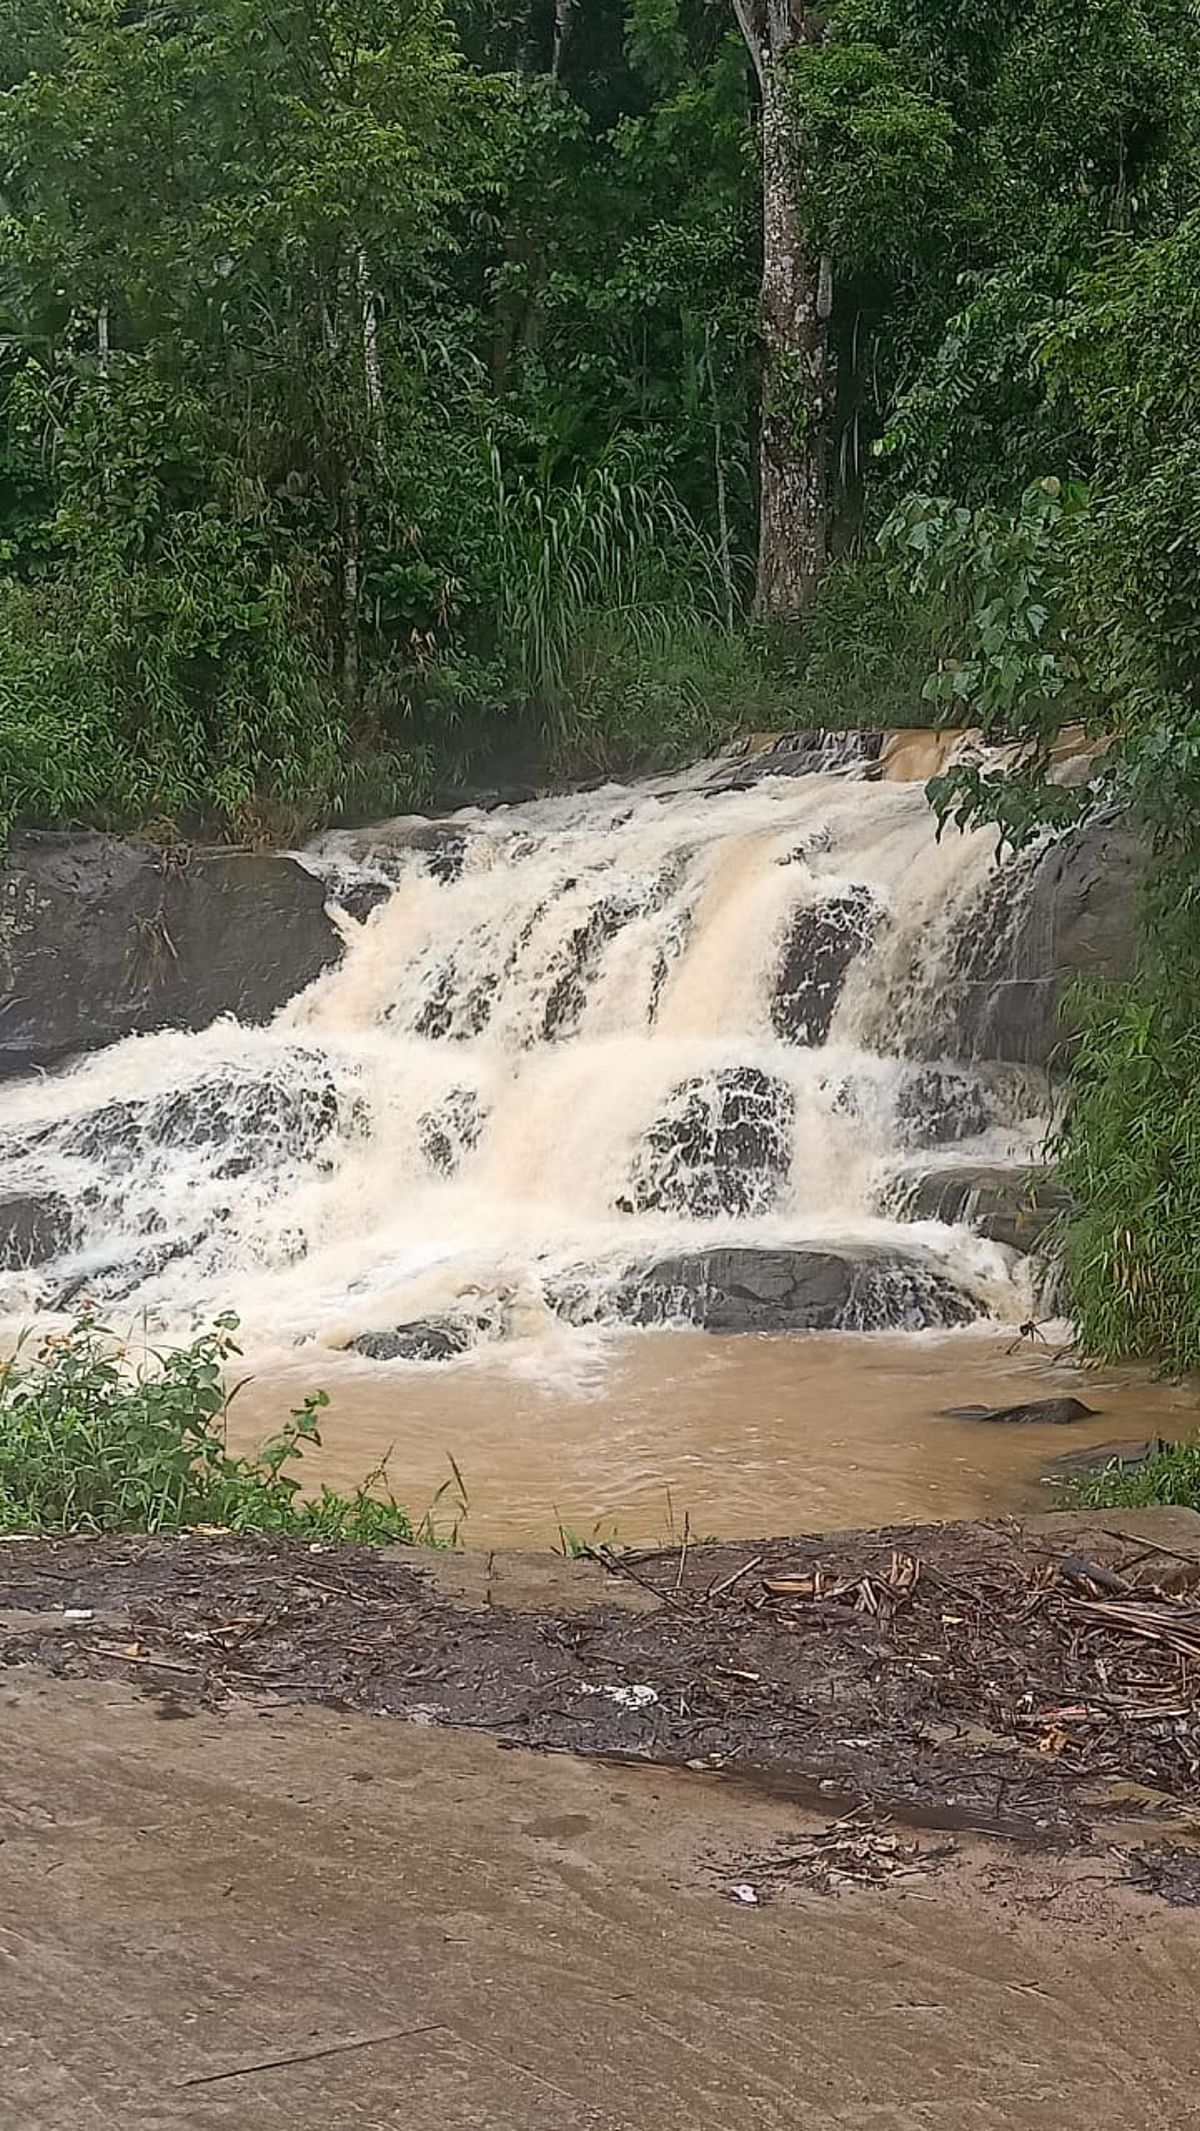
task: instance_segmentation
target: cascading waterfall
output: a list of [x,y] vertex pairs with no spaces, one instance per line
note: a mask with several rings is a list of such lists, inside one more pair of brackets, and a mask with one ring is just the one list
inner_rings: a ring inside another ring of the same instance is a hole
[[[264,1030],[222,1022],[201,1033],[134,1037],[52,1078],[27,1080],[0,1093],[0,1141],[9,1185],[44,1197],[60,1227],[45,1261],[1,1276],[0,1310],[11,1321],[64,1309],[81,1298],[177,1335],[225,1307],[238,1311],[250,1342],[346,1344],[435,1319],[472,1352],[563,1324],[627,1319],[735,1325],[741,1295],[749,1324],[934,1327],[985,1314],[1013,1323],[1031,1307],[1028,1263],[963,1226],[896,1218],[906,1167],[1026,1161],[1045,1136],[1045,1089],[1021,1069],[962,1065],[936,1056],[960,942],[988,893],[995,839],[984,833],[937,836],[920,784],[871,780],[855,764],[718,792],[653,784],[326,835],[302,855],[344,911],[345,957]],[[800,1300],[745,1285],[757,1253],[778,1287],[783,1262],[806,1267]]]

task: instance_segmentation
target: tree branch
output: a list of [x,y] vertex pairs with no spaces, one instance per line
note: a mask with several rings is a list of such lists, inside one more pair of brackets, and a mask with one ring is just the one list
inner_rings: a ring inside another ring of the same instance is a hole
[[733,10],[756,72],[760,90],[765,89],[766,77],[766,57],[760,32],[747,0],[732,0]]

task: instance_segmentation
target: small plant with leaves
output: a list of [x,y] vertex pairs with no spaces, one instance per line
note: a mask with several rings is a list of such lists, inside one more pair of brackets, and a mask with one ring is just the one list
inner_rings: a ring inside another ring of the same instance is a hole
[[1200,1510],[1200,1442],[1192,1440],[1172,1445],[1131,1470],[1115,1462],[1102,1472],[1086,1478],[1069,1489],[1069,1504],[1082,1508],[1142,1507],[1163,1504]]
[[67,1331],[46,1335],[27,1361],[23,1348],[0,1370],[0,1533],[177,1532],[198,1527],[365,1543],[405,1542],[415,1537],[410,1520],[386,1486],[385,1461],[348,1496],[326,1487],[306,1497],[297,1467],[307,1447],[320,1447],[319,1417],[328,1397],[312,1393],[255,1455],[234,1455],[227,1444],[225,1366],[237,1350],[235,1317],[223,1315],[190,1345],[132,1360],[110,1332],[85,1313]]

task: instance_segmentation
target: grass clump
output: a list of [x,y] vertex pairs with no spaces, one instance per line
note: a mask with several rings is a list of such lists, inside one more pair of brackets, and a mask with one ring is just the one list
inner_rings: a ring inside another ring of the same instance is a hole
[[179,1532],[198,1527],[361,1543],[407,1542],[415,1537],[410,1518],[384,1486],[384,1467],[376,1468],[348,1497],[323,1486],[316,1496],[303,1497],[297,1466],[307,1446],[320,1446],[319,1415],[328,1402],[325,1392],[314,1392],[253,1455],[234,1455],[227,1446],[226,1419],[231,1396],[224,1384],[224,1364],[236,1352],[236,1318],[225,1314],[189,1346],[151,1354],[133,1366],[110,1332],[85,1313],[66,1331],[45,1336],[27,1361],[21,1351],[0,1369],[0,1534]]
[[1131,1470],[1115,1463],[1099,1474],[1087,1477],[1071,1487],[1069,1506],[1081,1508],[1125,1508],[1164,1505],[1200,1509],[1200,1441],[1187,1441],[1171,1446]]

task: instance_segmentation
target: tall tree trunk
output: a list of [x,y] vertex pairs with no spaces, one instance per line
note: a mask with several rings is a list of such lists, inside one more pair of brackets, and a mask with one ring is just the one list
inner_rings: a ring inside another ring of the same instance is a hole
[[826,457],[828,325],[833,300],[830,263],[817,257],[803,230],[790,159],[779,68],[795,44],[815,40],[824,33],[813,14],[784,0],[734,0],[735,12],[754,64],[760,89],[763,208],[763,260],[760,302],[763,361],[759,453],[759,538],[755,611],[765,619],[790,619],[802,613],[811,600],[826,564],[828,492]]
[[361,336],[365,393],[374,449],[379,452],[382,444],[384,405],[382,367],[379,344],[378,313],[375,292],[370,280],[366,251],[360,246],[356,252],[356,272],[359,296]]

